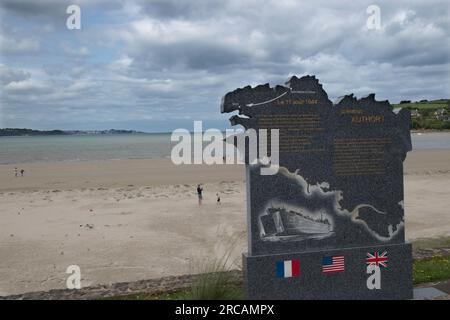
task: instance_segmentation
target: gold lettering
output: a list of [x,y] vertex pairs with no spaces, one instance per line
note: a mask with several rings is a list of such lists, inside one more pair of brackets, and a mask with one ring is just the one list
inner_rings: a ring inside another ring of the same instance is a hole
[[371,123],[383,123],[384,121],[384,116],[378,115],[372,115],[368,116],[352,116],[351,118],[351,122],[356,124]]
[[285,99],[283,100],[277,100],[276,103],[278,105],[297,105],[314,104],[318,104],[318,100],[316,99]]

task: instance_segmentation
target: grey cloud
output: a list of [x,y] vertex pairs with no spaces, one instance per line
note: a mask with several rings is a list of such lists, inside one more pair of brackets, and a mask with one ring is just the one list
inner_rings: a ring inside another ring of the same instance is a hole
[[12,12],[25,15],[42,15],[57,12],[65,12],[64,8],[65,9],[70,1],[60,0],[62,1],[54,0],[42,0],[38,1],[24,0],[4,0],[0,2],[0,7],[6,10]]
[[[84,32],[71,33],[56,27],[47,41],[35,36],[34,28],[44,19],[51,21],[63,10],[64,16],[66,1],[48,0],[41,2],[4,0],[0,6],[12,17],[8,21],[13,32],[3,33],[3,37],[11,36],[16,42],[22,39],[39,39],[40,50],[31,56],[7,54],[2,64],[15,72],[0,70],[4,86],[14,82],[12,86],[2,89],[3,114],[11,126],[19,121],[57,127],[61,125],[74,128],[84,126],[97,127],[123,125],[149,130],[184,126],[190,128],[193,119],[202,119],[226,125],[228,121],[217,112],[221,96],[228,91],[242,86],[269,82],[273,85],[283,83],[290,75],[316,74],[332,99],[350,92],[362,97],[375,91],[378,99],[389,99],[393,101],[450,97],[450,76],[448,4],[444,1],[380,1],[382,30],[366,29],[367,7],[373,1],[287,1],[277,0],[219,1],[214,0],[180,1],[165,0],[151,1],[77,1],[92,16],[102,16]],[[28,17],[26,24],[17,24],[15,17]]]
[[213,15],[218,14],[227,6],[227,1],[219,0],[199,0],[195,1],[173,0],[140,0],[136,2],[140,6],[142,13],[152,17],[156,17],[160,19],[183,18],[187,19],[190,18],[194,18],[209,17]]
[[18,82],[23,81],[29,79],[31,75],[27,72],[19,69],[12,69],[0,64],[0,81],[3,85],[7,85],[12,82]]
[[29,38],[13,38],[10,36],[0,35],[0,51],[3,55],[7,55],[28,54],[38,52],[40,48],[40,44],[37,39]]
[[16,14],[20,16],[46,16],[50,19],[59,16],[66,16],[66,8],[70,5],[79,5],[82,9],[87,8],[104,9],[108,10],[120,8],[122,7],[122,1],[116,0],[111,1],[105,0],[41,0],[37,1],[33,0],[2,0],[0,3],[0,8],[1,8],[8,12]]

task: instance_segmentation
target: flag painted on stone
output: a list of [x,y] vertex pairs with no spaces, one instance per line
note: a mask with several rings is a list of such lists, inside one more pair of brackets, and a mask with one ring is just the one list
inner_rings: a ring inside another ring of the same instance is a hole
[[298,259],[295,259],[291,260],[277,261],[276,266],[276,274],[278,278],[283,278],[298,277],[300,274],[300,262]]
[[322,272],[325,273],[341,272],[345,271],[345,260],[344,256],[327,256],[322,258]]
[[367,265],[375,265],[379,267],[386,268],[387,268],[388,259],[387,255],[387,251],[385,251],[380,254],[379,252],[369,253],[367,253],[367,256],[366,261]]

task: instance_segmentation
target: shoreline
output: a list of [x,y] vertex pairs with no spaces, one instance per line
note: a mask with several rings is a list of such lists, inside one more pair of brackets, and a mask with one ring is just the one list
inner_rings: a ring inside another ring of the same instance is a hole
[[[88,131],[103,131],[101,130],[87,130],[86,133],[69,133],[78,130],[59,130],[68,133],[55,134],[32,134],[10,135],[0,135],[0,138],[7,137],[45,137],[50,136],[48,137],[61,136],[112,136],[135,135],[165,135],[172,134],[172,131],[166,132],[145,132],[135,131],[131,130],[130,132],[122,133],[91,133]],[[445,132],[450,132],[450,129],[434,129],[421,128],[417,129],[411,129],[410,132],[415,133],[421,132],[422,133]],[[8,128],[0,128],[1,131]],[[219,130],[223,133],[225,133],[225,130]],[[120,131],[120,129],[114,129],[112,130]],[[190,131],[189,133],[191,134],[195,133]],[[57,131],[60,129],[53,129]],[[203,134],[206,131],[202,131]],[[27,129],[30,130],[35,130],[33,129]]]
[[[53,189],[60,190],[69,190],[76,189],[134,187],[166,185],[208,183],[226,181],[245,181],[245,166],[241,164],[222,164],[208,165],[204,164],[174,165],[170,159],[134,159],[132,160],[103,160],[63,161],[15,164],[0,164],[0,192],[17,191],[49,190]],[[404,170],[404,175],[431,174],[440,174],[450,172],[450,149],[420,149],[409,152],[405,161]],[[25,170],[24,177],[14,177],[14,167]]]

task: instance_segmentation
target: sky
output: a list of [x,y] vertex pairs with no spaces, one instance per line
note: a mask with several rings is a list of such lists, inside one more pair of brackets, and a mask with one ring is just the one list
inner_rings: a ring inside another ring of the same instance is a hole
[[[268,83],[272,85],[283,84],[292,75],[316,75],[332,101],[352,92],[359,98],[375,92],[377,100],[388,100],[392,103],[407,100],[450,98],[450,17],[448,0],[370,1],[341,0],[337,1],[251,0],[147,0],[0,0],[0,103],[0,127],[14,127],[40,129],[130,129],[151,132],[168,132],[178,128],[193,129],[194,120],[204,120],[204,128],[227,128],[229,115],[220,115],[220,102],[223,95],[239,87]],[[81,11],[81,29],[67,29],[66,22],[70,15],[66,12],[67,6],[77,4]],[[372,5],[379,7],[379,25],[373,29],[374,12],[367,8]]]

